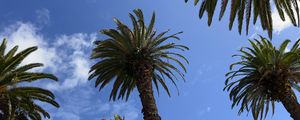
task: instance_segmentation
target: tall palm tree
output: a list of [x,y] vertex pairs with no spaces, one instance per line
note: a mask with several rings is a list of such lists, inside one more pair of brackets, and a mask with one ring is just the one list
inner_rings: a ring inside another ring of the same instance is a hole
[[165,82],[166,77],[177,86],[175,81],[177,78],[174,73],[178,73],[181,78],[184,79],[184,74],[172,63],[177,63],[186,73],[186,69],[181,60],[188,62],[185,57],[180,54],[175,52],[176,49],[184,51],[189,49],[188,47],[168,42],[170,38],[180,39],[176,36],[182,32],[180,32],[169,36],[165,36],[168,32],[168,30],[157,35],[154,29],[155,17],[155,13],[153,13],[149,26],[145,25],[143,14],[140,9],[134,9],[135,16],[129,13],[133,26],[132,30],[118,19],[114,19],[118,29],[105,29],[100,32],[110,38],[102,41],[95,41],[96,47],[93,51],[91,59],[99,59],[98,63],[97,63],[91,67],[89,80],[90,80],[96,77],[95,86],[100,86],[100,90],[110,82],[114,82],[110,96],[110,100],[123,99],[127,100],[131,92],[137,87],[143,108],[142,110],[145,120],[159,120],[161,119],[159,115],[153,94],[152,83],[153,82],[158,92],[159,86],[160,83],[167,92],[170,96],[169,90]]
[[44,65],[39,63],[35,63],[24,65],[20,65],[25,58],[30,54],[36,50],[37,50],[37,47],[31,47],[17,53],[18,46],[13,47],[10,51],[6,51],[6,47],[7,41],[5,38],[0,46],[0,108],[0,120],[41,120],[43,115],[46,118],[50,118],[49,113],[42,108],[42,107],[35,103],[37,101],[48,103],[56,107],[59,107],[59,104],[54,100],[55,98],[54,94],[49,91],[42,88],[36,87],[30,87],[27,83],[40,80],[49,79],[57,81],[57,79],[54,75],[45,73],[33,72],[29,70],[34,68],[43,66]]
[[[246,32],[248,35],[249,23],[253,13],[253,24],[256,24],[257,19],[260,18],[261,24],[263,30],[267,30],[270,38],[272,38],[273,25],[272,16],[272,12],[271,8],[272,4],[271,0],[231,0],[231,4],[230,12],[229,29],[231,30],[234,22],[237,16],[239,34],[240,33],[241,34],[244,20],[246,24]],[[273,0],[275,4],[277,10],[280,16],[280,17],[283,21],[287,20],[285,16],[289,16],[288,17],[294,26],[298,26],[298,28],[300,24],[299,19],[299,14],[298,1],[296,0]],[[202,18],[205,12],[207,12],[208,18],[208,23],[209,27],[211,25],[217,3],[219,0],[203,0],[202,1],[199,13],[199,17]],[[230,0],[221,0],[221,8],[219,16],[219,20],[221,20],[226,10],[228,3]],[[194,5],[195,5],[199,4],[200,0],[194,0]],[[185,0],[186,3],[189,0]]]
[[[296,120],[300,120],[300,107],[293,89],[300,91],[300,87],[296,84],[300,82],[300,51],[299,47],[300,43],[300,39],[295,43],[289,51],[287,47],[290,41],[291,40],[285,40],[278,49],[269,41],[265,38],[261,37],[261,41],[256,39],[250,41],[252,47],[244,47],[240,50],[241,54],[233,55],[241,58],[241,60],[235,63],[230,66],[231,71],[226,76],[228,77],[225,83],[226,85],[225,90],[230,91],[230,98],[232,101],[232,107],[240,105],[239,115],[245,110],[249,112],[250,110],[255,120],[257,120],[260,115],[260,119],[267,116],[270,104],[274,113],[275,102],[281,102],[285,108],[290,114],[292,118]],[[232,70],[235,66],[239,68],[236,70]]]
[[125,120],[123,116],[123,119],[121,116],[117,115],[115,115],[114,118],[116,120]]

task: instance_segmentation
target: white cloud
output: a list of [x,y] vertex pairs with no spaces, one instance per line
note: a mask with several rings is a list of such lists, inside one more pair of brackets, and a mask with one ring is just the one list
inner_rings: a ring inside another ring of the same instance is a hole
[[50,11],[48,9],[44,8],[42,9],[36,10],[37,18],[36,17],[38,24],[43,25],[45,25],[49,23],[50,21]]
[[289,18],[285,15],[286,20],[284,21],[283,22],[279,15],[278,11],[276,9],[274,10],[273,10],[272,14],[273,22],[273,26],[274,32],[275,32],[279,34],[280,34],[280,32],[287,28],[292,26],[292,24]]
[[68,88],[72,88],[78,85],[78,84],[82,84],[87,82],[88,75],[89,69],[89,62],[85,59],[87,58],[81,57],[76,57],[71,61],[70,65],[73,65],[74,67],[72,71],[73,71],[73,73],[72,77],[67,79],[63,82],[61,87],[65,89]]
[[134,101],[129,101],[127,102],[121,102],[113,104],[112,103],[112,108],[111,116],[113,116],[112,114],[119,114],[121,116],[125,116],[125,119],[132,120],[134,120],[138,118],[138,113],[139,109],[138,111],[134,106],[133,107]]
[[53,107],[43,103],[41,103],[51,114],[51,120],[84,120],[87,116],[96,120],[103,118],[112,118],[115,113],[126,117],[127,120],[134,120],[138,119],[140,111],[135,106],[135,101],[131,100],[127,102],[123,101],[115,102],[102,102],[103,98],[100,99],[97,91],[87,83],[88,72],[91,64],[89,58],[92,47],[92,43],[96,38],[96,34],[77,33],[69,35],[59,35],[53,39],[46,39],[39,31],[35,25],[31,23],[18,22],[18,23],[9,26],[0,31],[0,39],[5,37],[8,38],[9,49],[16,45],[19,45],[19,51],[32,46],[39,46],[38,50],[25,59],[24,64],[33,63],[42,63],[46,66],[36,70],[41,71],[46,71],[54,74],[61,80],[58,82],[43,82],[38,84],[54,91],[61,106],[59,109]]
[[99,120],[103,118],[107,118],[107,119],[111,118],[116,114],[127,117],[126,118],[126,120],[136,120],[138,117],[139,110],[136,108],[133,100],[129,100],[128,102],[123,101],[111,102],[105,102],[100,99],[99,98],[99,93],[93,88],[87,85],[85,86],[81,86],[80,89],[71,89],[67,91],[64,91],[63,95],[61,96],[69,96],[67,97],[61,97],[59,98],[61,106],[62,107],[57,110],[52,108],[51,111],[52,115],[52,119],[54,120],[58,119],[59,120],[87,120],[85,119],[94,120]]
[[[284,21],[281,19],[279,14],[274,4],[275,3],[272,3],[273,7],[272,13],[273,25],[274,32],[277,32],[275,33],[280,34],[280,32],[292,26],[293,26],[293,25],[286,12],[284,12],[285,21]],[[293,11],[295,14],[294,8]],[[299,4],[298,7],[300,7]],[[297,18],[296,19],[297,21]]]
[[261,34],[263,32],[262,28],[256,25],[254,27],[254,33],[248,38],[252,39],[258,36],[260,32]]
[[203,116],[211,111],[211,107],[207,106],[206,108],[199,109],[197,113],[198,117],[203,119]]
[[84,79],[88,78],[88,76],[89,68],[85,65],[89,65],[89,63],[85,58],[81,57],[76,57],[72,62],[72,63],[75,67],[74,74],[75,77],[79,79]]
[[[271,4],[272,6],[272,14],[271,14],[273,22],[273,31],[278,34],[279,34],[284,30],[292,26],[294,25],[291,22],[291,21],[287,15],[285,11],[284,13],[285,21],[282,20],[279,14],[277,9],[276,8],[275,4],[272,0]],[[256,37],[258,34],[259,33],[263,33],[263,31],[261,27],[255,26],[254,31],[255,31],[250,37],[251,39]]]
[[[92,34],[76,33],[78,34],[66,35],[62,35],[58,37],[57,38],[55,43],[53,45],[55,49],[56,47],[57,52],[57,56],[59,57],[56,61],[56,68],[54,68],[56,73],[63,73],[68,76],[61,84],[53,83],[55,84],[49,84],[46,86],[50,89],[55,90],[63,90],[76,87],[77,86],[86,83],[87,81],[90,64],[89,59],[90,51],[92,48],[92,43],[96,38],[96,34]],[[72,74],[68,73],[71,72]]]
[[[60,118],[62,120],[80,120],[80,116],[77,115],[73,113],[69,112],[60,112],[56,113],[55,117]],[[53,120],[55,119],[50,119]]]
[[[20,46],[18,51],[24,50],[29,47],[36,46],[40,48],[31,54],[24,60],[22,64],[37,63],[42,63],[46,66],[36,69],[40,71],[43,70],[50,70],[53,74],[60,75],[59,78],[65,78],[65,80],[58,83],[54,83],[52,82],[46,85],[48,89],[55,90],[63,90],[73,88],[79,85],[87,82],[88,73],[90,65],[89,58],[90,52],[92,45],[92,41],[96,40],[96,34],[77,33],[69,35],[61,35],[54,39],[50,40],[45,39],[42,34],[38,34],[38,30],[33,24],[29,23],[19,22],[6,28],[0,34],[1,39],[5,37],[9,40],[8,44],[9,48],[11,48],[16,45]],[[48,41],[53,41],[49,43]]]
[[55,58],[55,49],[51,48],[46,44],[42,35],[38,35],[36,31],[36,29],[32,24],[19,22],[6,28],[0,35],[1,40],[4,38],[8,38],[8,48],[12,48],[13,46],[18,45],[19,47],[19,52],[29,47],[36,46],[40,47],[39,48],[39,49],[31,54],[24,60],[22,64],[37,63],[42,63],[46,66],[44,68],[54,67],[52,66],[54,65],[53,61]]

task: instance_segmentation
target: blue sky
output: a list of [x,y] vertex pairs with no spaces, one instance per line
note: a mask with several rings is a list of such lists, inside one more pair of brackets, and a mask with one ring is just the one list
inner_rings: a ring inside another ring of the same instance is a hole
[[[141,107],[137,92],[134,92],[127,103],[121,100],[114,102],[108,101],[109,94],[111,86],[109,86],[99,93],[92,82],[87,81],[89,67],[93,62],[89,61],[89,55],[93,46],[91,41],[104,38],[104,36],[98,35],[98,31],[102,29],[115,27],[113,20],[114,17],[118,18],[129,25],[131,23],[127,14],[136,8],[141,8],[144,12],[146,19],[150,18],[152,12],[155,11],[157,15],[156,24],[156,29],[159,31],[170,29],[174,33],[180,31],[185,32],[179,36],[183,39],[180,42],[190,47],[190,51],[183,53],[191,62],[187,67],[188,71],[186,78],[187,82],[178,81],[180,95],[178,96],[175,88],[171,84],[172,97],[168,97],[164,92],[159,96],[155,94],[159,112],[164,120],[252,120],[251,114],[247,117],[245,113],[240,116],[237,115],[237,109],[231,109],[231,104],[227,92],[222,91],[224,84],[225,78],[224,74],[229,71],[228,65],[238,59],[230,57],[236,53],[240,47],[248,45],[247,39],[257,37],[257,34],[261,34],[267,37],[265,33],[261,29],[259,25],[251,26],[249,35],[239,35],[235,26],[232,32],[228,30],[228,17],[226,17],[220,22],[215,19],[211,27],[207,26],[206,18],[198,20],[198,12],[199,6],[194,7],[192,3],[185,4],[183,0],[146,0],[142,1],[122,0],[52,0],[45,1],[29,0],[24,1],[16,0],[0,0],[0,38],[8,37],[10,46],[16,45],[20,45],[21,49],[31,46],[38,45],[40,49],[23,62],[24,64],[32,62],[42,62],[46,66],[35,71],[44,71],[53,73],[61,79],[58,83],[49,82],[39,82],[34,84],[53,90],[57,97],[57,101],[62,105],[59,109],[53,108],[52,106],[44,105],[52,116],[51,120],[98,120],[102,118],[109,118],[117,113],[127,118],[127,120],[142,120]],[[273,12],[275,30],[273,41],[277,45],[287,38],[293,41],[299,38],[299,29],[291,27],[290,22],[281,22],[275,12]],[[278,120],[286,120],[290,119],[289,115],[281,105],[277,103],[274,117],[270,113],[267,119]]]

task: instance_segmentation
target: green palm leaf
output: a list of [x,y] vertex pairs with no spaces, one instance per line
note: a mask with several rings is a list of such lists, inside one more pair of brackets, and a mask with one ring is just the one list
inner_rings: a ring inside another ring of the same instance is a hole
[[4,114],[0,115],[0,119],[15,120],[42,120],[42,117],[50,118],[50,114],[40,106],[33,101],[39,101],[47,103],[59,108],[59,104],[55,101],[55,97],[53,93],[47,90],[37,87],[23,86],[19,83],[26,83],[40,80],[44,80],[48,79],[57,81],[58,80],[54,75],[46,73],[28,72],[28,71],[37,67],[44,66],[40,63],[34,63],[21,66],[22,61],[31,53],[37,50],[37,47],[31,47],[24,50],[18,53],[17,54],[18,46],[13,47],[12,49],[6,52],[6,47],[7,41],[8,40],[4,39],[0,47],[0,106],[0,110]]
[[[267,30],[270,38],[272,38],[273,25],[271,5],[271,0],[231,0],[230,10],[229,25],[229,29],[231,30],[235,21],[237,16],[238,26],[238,30],[240,34],[241,34],[244,24],[245,21],[246,25],[246,32],[248,35],[250,20],[253,16],[253,24],[256,24],[258,18],[260,18],[260,22],[263,30]],[[285,16],[287,16],[290,21],[291,21],[293,25],[299,27],[300,24],[298,3],[300,1],[294,0],[274,0],[275,6],[279,14],[280,18],[284,21],[286,20]],[[202,18],[205,12],[207,13],[208,23],[209,27],[211,25],[217,4],[218,0],[202,0],[200,7],[199,13],[199,17]],[[221,2],[221,7],[219,17],[220,21],[223,17],[228,5],[229,1],[230,0],[220,0]],[[199,4],[199,0],[194,0],[195,5]],[[189,0],[185,0],[186,3]]]
[[[295,114],[298,112],[293,108],[289,108],[292,103],[298,104],[294,92],[292,88],[298,89],[300,87],[296,84],[299,82],[299,74],[298,70],[300,69],[300,52],[298,47],[300,39],[295,43],[290,51],[286,51],[287,47],[291,40],[285,40],[278,49],[268,40],[260,36],[261,40],[249,40],[252,47],[244,47],[240,50],[240,54],[233,56],[241,58],[241,61],[234,63],[229,67],[231,71],[226,74],[227,77],[224,90],[229,91],[229,96],[232,103],[232,107],[241,106],[238,113],[240,114],[246,110],[248,112],[252,112],[254,120],[266,118],[270,106],[271,107],[274,115],[275,102],[282,102],[285,107],[294,119],[296,118]],[[234,68],[238,68],[237,70],[233,70]]]
[[[109,39],[101,41],[96,41],[96,48],[94,48],[91,59],[99,59],[100,61],[91,67],[91,74],[89,78],[90,80],[96,77],[96,87],[100,85],[100,90],[110,82],[114,82],[114,86],[110,98],[114,100],[118,97],[115,96],[124,96],[132,91],[135,86],[135,80],[134,71],[132,71],[132,62],[137,59],[147,60],[151,62],[154,66],[155,72],[152,79],[158,80],[164,78],[163,76],[169,76],[170,79],[174,79],[175,76],[173,72],[178,73],[181,77],[183,74],[179,69],[171,64],[176,64],[180,67],[186,72],[186,69],[182,60],[188,63],[187,59],[180,54],[173,52],[169,52],[173,49],[178,49],[183,51],[188,50],[188,47],[180,45],[173,43],[165,43],[171,38],[180,39],[176,36],[183,32],[181,32],[168,36],[164,37],[168,31],[156,35],[156,33],[153,29],[155,20],[155,13],[153,13],[149,26],[146,26],[144,22],[143,15],[140,9],[133,10],[136,16],[129,14],[133,25],[133,29],[131,32],[130,28],[117,19],[114,19],[119,29],[106,29],[101,31],[102,34],[107,35]],[[166,62],[168,61],[174,61],[172,62]],[[162,71],[162,75],[160,74]]]
[[[130,20],[131,18],[133,28],[132,29],[116,18],[114,20],[117,26],[117,29],[107,29],[101,30],[102,34],[108,37],[108,39],[94,42],[96,45],[90,58],[99,60],[91,67],[89,80],[95,79],[95,87],[99,87],[99,90],[101,90],[110,83],[114,83],[112,89],[110,96],[110,100],[123,99],[128,100],[131,93],[135,88],[138,88],[143,105],[144,119],[147,117],[146,112],[149,113],[147,119],[156,120],[159,118],[157,111],[156,105],[150,105],[151,104],[155,104],[154,98],[148,96],[153,96],[152,87],[153,83],[159,93],[159,85],[170,95],[166,80],[170,80],[175,86],[177,88],[176,82],[178,74],[184,81],[184,74],[186,70],[185,64],[188,63],[187,59],[182,55],[176,52],[177,50],[181,51],[185,51],[189,49],[188,47],[174,43],[169,43],[170,39],[179,40],[178,34],[181,34],[182,32],[175,33],[167,36],[168,31],[170,30],[157,34],[154,29],[155,17],[155,13],[153,13],[149,26],[145,24],[143,14],[140,9],[135,9],[134,14],[129,14]],[[147,97],[152,100],[147,107],[145,100],[149,100],[142,97],[149,93]],[[152,111],[145,110],[150,106]],[[140,87],[146,84],[146,86]],[[148,117],[153,116],[155,117]]]

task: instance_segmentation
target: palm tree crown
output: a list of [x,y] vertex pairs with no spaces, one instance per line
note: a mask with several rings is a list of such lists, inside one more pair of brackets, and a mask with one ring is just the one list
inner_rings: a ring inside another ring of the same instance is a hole
[[[34,68],[44,66],[39,63],[35,63],[24,65],[20,65],[23,60],[31,53],[38,49],[35,47],[31,47],[24,50],[18,53],[17,54],[18,46],[13,47],[11,50],[7,51],[6,50],[7,39],[6,41],[5,38],[0,46],[0,105],[0,111],[2,112],[1,119],[16,120],[30,120],[28,119],[37,120],[42,120],[42,115],[47,118],[51,118],[50,117],[49,113],[42,108],[42,107],[35,103],[35,101],[39,101],[48,103],[56,107],[59,107],[58,103],[54,100],[55,98],[54,94],[47,90],[37,87],[33,87],[27,86],[26,82],[27,83],[44,79],[58,80],[54,75],[45,73],[40,73],[28,71]],[[23,85],[26,84],[26,86]]]
[[[237,16],[238,24],[238,28],[240,35],[242,30],[244,19],[245,17],[246,27],[246,32],[248,35],[248,31],[250,22],[250,20],[253,13],[254,20],[253,18],[253,24],[256,24],[257,19],[260,18],[261,24],[263,30],[267,30],[270,38],[272,38],[273,25],[272,16],[271,4],[271,0],[231,0],[230,16],[229,27],[231,31],[234,22]],[[298,1],[296,0],[274,0],[275,5],[281,19],[284,21],[287,20],[285,16],[289,16],[288,17],[294,26],[298,26],[298,28],[300,24],[299,19],[299,14]],[[208,18],[208,25],[211,25],[215,10],[218,0],[202,0],[202,1],[199,13],[199,17],[202,18],[205,12],[207,12]],[[222,0],[221,4],[221,8],[219,16],[219,20],[221,20],[226,10],[229,0]],[[194,0],[194,5],[197,5],[199,2],[199,0]],[[189,0],[185,0],[186,3]]]
[[96,83],[96,87],[101,84],[100,90],[110,82],[114,80],[113,88],[111,92],[110,99],[123,98],[127,99],[131,92],[136,86],[136,82],[137,78],[135,72],[136,72],[134,66],[140,62],[145,62],[150,64],[153,66],[154,70],[152,74],[154,84],[158,90],[158,83],[160,83],[170,96],[168,88],[164,80],[165,76],[168,78],[176,85],[175,80],[177,79],[174,73],[174,71],[180,75],[183,80],[184,75],[177,67],[168,62],[168,59],[177,63],[185,72],[186,70],[182,62],[178,59],[173,56],[176,56],[188,62],[185,57],[181,55],[169,50],[175,49],[184,50],[182,51],[189,49],[185,46],[172,43],[164,43],[171,38],[179,39],[176,35],[182,33],[180,32],[172,35],[166,36],[165,35],[168,31],[163,32],[157,35],[155,30],[153,30],[155,19],[155,14],[153,13],[149,27],[145,25],[142,11],[139,9],[134,10],[134,12],[137,17],[137,19],[134,15],[130,14],[129,15],[132,21],[133,26],[133,30],[130,30],[130,28],[117,19],[114,19],[118,27],[118,30],[112,29],[106,29],[101,31],[101,33],[108,36],[109,38],[105,40],[101,41],[97,41],[94,43],[98,46],[93,50],[92,59],[101,59],[101,61],[92,66],[91,70],[92,74],[90,75],[89,80],[97,76]]
[[[250,111],[250,109],[255,120],[260,116],[261,120],[265,116],[266,118],[269,108],[269,103],[272,107],[273,113],[274,113],[274,106],[276,101],[281,101],[287,109],[288,109],[284,102],[286,98],[283,97],[287,96],[290,97],[288,102],[291,102],[296,99],[295,92],[290,88],[294,88],[299,91],[300,87],[296,84],[299,82],[300,74],[300,51],[299,47],[300,41],[298,40],[292,47],[289,52],[287,50],[287,46],[290,40],[285,40],[278,49],[269,41],[265,38],[261,37],[261,41],[257,40],[250,40],[252,47],[245,47],[240,50],[241,54],[237,55],[233,55],[240,57],[241,61],[235,63],[230,66],[231,71],[226,76],[228,77],[225,83],[226,85],[225,90],[230,91],[230,98],[233,102],[232,107],[239,105],[241,106],[239,112],[239,114],[245,110]],[[240,68],[236,70],[232,70],[234,66],[238,66]],[[235,77],[235,81],[229,82],[234,79]]]

